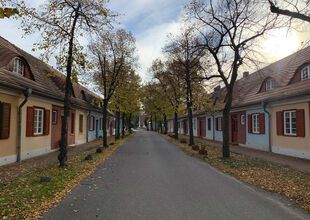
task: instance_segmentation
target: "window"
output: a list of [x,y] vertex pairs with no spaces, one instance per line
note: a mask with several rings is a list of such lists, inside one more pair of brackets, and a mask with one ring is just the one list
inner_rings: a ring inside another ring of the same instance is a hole
[[89,119],[89,130],[92,131],[94,130],[94,125],[95,117],[94,116],[90,116]]
[[193,119],[193,129],[196,129],[196,119]]
[[284,134],[287,135],[294,135],[294,137],[297,133],[296,132],[296,112],[295,110],[293,111],[284,111]]
[[207,121],[208,125],[208,130],[211,131],[211,118],[208,118],[208,123]]
[[79,117],[79,132],[81,132],[82,134],[83,130],[83,115],[80,114]]
[[218,131],[222,131],[222,117],[218,117],[217,120],[217,129]]
[[39,108],[34,108],[34,135],[42,135],[43,133],[44,117],[44,110]]
[[260,133],[259,122],[259,114],[253,114],[252,117],[252,131],[254,134],[258,134]]
[[241,125],[245,125],[245,115],[243,113],[240,117],[240,121]]
[[52,124],[57,124],[58,111],[54,110],[52,112]]
[[24,65],[23,61],[19,58],[15,58],[13,62],[13,72],[21,75],[24,75]]
[[103,130],[103,118],[100,118],[99,123],[99,129],[102,130]]
[[86,96],[84,91],[81,91],[80,95],[80,99],[84,100],[85,102],[86,100]]
[[274,85],[274,80],[270,78],[271,79],[267,79],[265,83],[266,89],[266,91],[269,91],[273,89],[274,87],[273,83]]
[[303,80],[310,79],[310,66],[308,66],[304,67],[301,71],[301,80]]

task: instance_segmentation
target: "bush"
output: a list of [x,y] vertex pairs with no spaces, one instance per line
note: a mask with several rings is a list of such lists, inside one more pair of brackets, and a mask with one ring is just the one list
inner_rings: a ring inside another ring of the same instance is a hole
[[192,145],[192,150],[197,151],[201,150],[199,149],[201,148],[197,145]]
[[205,148],[207,147],[203,147],[199,150],[199,154],[203,155],[207,155],[208,153],[207,149]]
[[187,140],[183,138],[180,140],[180,143],[187,143]]

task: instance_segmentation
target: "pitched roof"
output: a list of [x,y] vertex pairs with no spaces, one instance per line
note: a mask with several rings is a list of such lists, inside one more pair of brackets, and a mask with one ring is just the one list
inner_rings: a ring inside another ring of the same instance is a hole
[[[55,99],[63,102],[64,96],[64,88],[65,76],[61,73],[42,61],[36,58],[8,41],[0,36],[0,85],[5,87],[10,88],[21,90],[25,90],[27,88],[31,88],[34,94]],[[34,78],[34,80],[29,79],[20,75],[7,70],[7,66],[11,61],[14,57],[23,57],[28,63]],[[71,98],[72,104],[79,107],[95,111],[100,111],[100,107],[99,109],[98,106],[92,105],[91,100],[95,98],[100,98],[98,96],[79,84],[74,84],[74,89],[79,90],[83,90],[88,97],[87,101],[80,99],[79,96]]]

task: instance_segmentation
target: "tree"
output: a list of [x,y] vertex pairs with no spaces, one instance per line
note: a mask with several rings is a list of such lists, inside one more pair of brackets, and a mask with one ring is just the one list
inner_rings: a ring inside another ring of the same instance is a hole
[[[268,1],[270,5],[270,11],[273,13],[280,15],[289,16],[287,17],[298,19],[303,21],[310,22],[310,2],[307,0],[297,0],[293,1],[289,0],[283,0],[281,1],[282,5],[283,8],[280,8],[277,3],[279,3],[277,1],[269,0]],[[288,8],[291,7],[292,9],[293,10],[282,9],[284,8]]]
[[64,113],[61,131],[60,152],[58,159],[61,167],[65,167],[65,162],[67,158],[67,144],[68,122],[68,118],[71,106],[72,86],[72,78],[80,67],[85,67],[85,55],[83,52],[83,48],[79,43],[84,33],[90,34],[94,33],[100,29],[102,29],[110,24],[110,18],[114,16],[105,7],[105,0],[49,0],[48,2],[37,9],[31,8],[27,8],[22,1],[19,5],[19,9],[23,15],[22,18],[22,26],[25,34],[30,34],[39,31],[41,34],[41,40],[34,44],[34,49],[44,50],[42,55],[44,59],[48,60],[53,53],[57,61],[58,66],[60,70],[65,69],[66,73],[64,108]]
[[[229,116],[231,109],[233,97],[234,86],[238,76],[239,69],[245,62],[253,59],[250,53],[254,52],[255,41],[267,31],[275,27],[276,17],[265,11],[266,6],[263,2],[254,0],[236,0],[232,1],[228,0],[214,2],[212,0],[208,1],[193,1],[187,6],[188,19],[196,24],[197,30],[204,42],[201,46],[205,48],[211,58],[211,63],[204,79],[210,80],[214,78],[220,78],[225,86],[226,94],[223,110],[224,127],[223,130],[223,158],[230,158],[229,139]],[[210,66],[214,66],[214,69],[210,69]]]
[[202,68],[201,63],[203,58],[205,54],[205,50],[200,46],[200,39],[196,35],[193,28],[187,28],[178,36],[174,37],[170,43],[164,48],[164,50],[168,56],[168,58],[171,62],[172,68],[175,70],[173,74],[177,74],[183,81],[186,89],[186,99],[187,111],[189,127],[189,145],[194,145],[193,124],[192,116],[193,112],[193,89],[193,84],[197,82],[201,78],[199,75]]
[[[165,130],[160,130],[162,131],[167,130],[167,117],[171,115],[172,115],[173,110],[168,100],[166,95],[161,86],[158,82],[153,81],[143,86],[142,90],[141,101],[145,112],[150,118],[151,130],[154,131],[152,130],[158,131],[160,128]],[[164,128],[162,128],[162,124],[164,124]]]
[[[114,97],[113,95],[109,105],[109,109],[116,112],[116,125],[115,138],[116,140],[120,138],[120,133],[124,137],[125,119],[125,115],[135,115],[139,113],[140,109],[140,93],[141,79],[139,75],[133,70],[131,70],[120,79],[119,86],[116,88]],[[130,124],[127,124],[129,131],[131,131]],[[120,128],[120,121],[122,121],[122,128]],[[122,114],[122,120],[120,119]]]
[[15,7],[17,6],[15,2],[6,0],[0,0],[0,19],[9,18],[13,16],[18,15],[19,13],[18,9]]
[[106,126],[108,113],[108,107],[109,103],[121,81],[122,78],[128,74],[128,71],[132,70],[135,65],[136,61],[135,50],[136,52],[135,40],[131,33],[129,33],[122,29],[120,29],[113,32],[101,33],[89,46],[89,50],[92,57],[92,64],[93,68],[91,71],[95,82],[99,90],[103,96],[103,105],[102,109],[103,113],[103,147],[108,147]]
[[[184,94],[182,81],[178,74],[174,73],[173,65],[168,62],[163,62],[159,59],[155,59],[150,69],[152,73],[154,78],[156,78],[160,83],[162,90],[165,94],[174,112],[174,138],[178,140],[178,116],[182,102],[182,97],[184,97]],[[168,133],[166,129],[164,133]],[[164,127],[167,129],[167,126]]]

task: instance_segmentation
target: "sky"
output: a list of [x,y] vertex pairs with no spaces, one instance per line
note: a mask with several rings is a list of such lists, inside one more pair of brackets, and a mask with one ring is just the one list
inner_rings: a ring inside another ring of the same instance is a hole
[[[147,71],[154,59],[162,56],[162,48],[167,40],[167,35],[171,33],[174,34],[178,32],[182,18],[182,13],[184,6],[190,2],[190,0],[110,0],[107,6],[110,10],[119,13],[117,20],[119,23],[119,27],[123,28],[132,33],[136,39],[137,48],[139,59],[139,67],[138,72],[144,82],[151,80],[152,76]],[[286,30],[278,30],[268,34],[262,42],[262,49],[267,58],[267,62],[273,62],[296,51],[310,34],[310,28],[309,26],[300,32],[293,31],[288,33]],[[31,50],[34,43],[38,41],[40,37],[39,34],[23,37],[22,31],[18,28],[19,26],[17,21],[10,19],[0,20],[1,24],[0,35],[21,48],[39,58],[40,52],[34,52]],[[32,6],[37,6],[45,2],[42,0],[28,0],[27,3]],[[50,65],[56,67],[54,62],[50,61]]]

